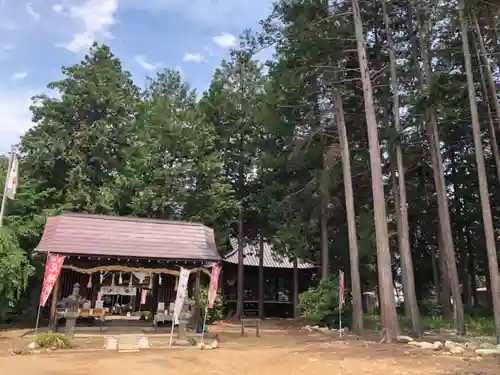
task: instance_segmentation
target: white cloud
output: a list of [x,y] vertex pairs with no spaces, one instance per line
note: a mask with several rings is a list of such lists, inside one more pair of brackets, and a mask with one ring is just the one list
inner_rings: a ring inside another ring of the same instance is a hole
[[234,35],[230,33],[224,32],[217,36],[214,36],[212,39],[215,43],[221,47],[228,48],[236,46],[237,39],[235,35]]
[[152,63],[148,62],[145,56],[141,55],[135,55],[134,58],[135,62],[139,65],[144,69],[149,71],[153,71],[157,69],[160,65],[159,63]]
[[118,0],[86,0],[80,5],[74,5],[69,7],[68,16],[83,24],[83,30],[73,35],[71,41],[63,46],[70,51],[76,53],[84,52],[100,37],[111,38],[110,27],[116,23],[116,14],[118,10]]
[[19,91],[8,90],[6,89],[0,89],[0,154],[3,154],[9,151],[11,145],[19,142],[19,137],[25,133],[29,128],[33,126],[31,112],[29,108],[32,103],[30,98],[39,92],[35,90]]
[[202,25],[215,26],[235,26],[238,30],[254,26],[252,24],[268,16],[273,4],[273,0],[256,0],[252,1],[230,0],[197,0],[193,1],[179,0],[121,0],[125,6],[153,12],[164,11],[175,12],[180,17],[184,19],[188,18]]
[[26,72],[17,72],[13,74],[12,78],[16,80],[20,80],[25,79],[28,75],[28,73]]
[[29,15],[31,17],[36,21],[38,21],[41,17],[41,15],[33,9],[33,7],[31,3],[27,3],[25,7],[26,11]]
[[52,11],[55,13],[60,14],[63,12],[64,8],[62,4],[54,4],[52,7]]
[[201,55],[199,54],[185,53],[182,60],[185,62],[192,62],[199,63],[207,60]]
[[10,44],[4,44],[2,47],[3,50],[8,51],[12,50],[13,48],[14,47]]

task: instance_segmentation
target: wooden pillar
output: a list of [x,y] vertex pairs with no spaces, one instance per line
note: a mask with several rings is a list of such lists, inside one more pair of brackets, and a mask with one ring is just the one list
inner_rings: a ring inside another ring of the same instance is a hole
[[[153,312],[156,313],[158,304],[160,302],[165,302],[159,300],[159,279],[158,274],[150,274],[153,279],[152,289],[153,299]],[[168,306],[165,306],[166,309],[168,309]]]
[[201,326],[201,304],[200,300],[201,282],[201,272],[197,270],[195,278],[194,293],[194,297],[195,301],[192,320],[193,324],[193,326],[195,329],[199,326]]
[[264,319],[265,315],[264,308],[264,240],[261,234],[259,241],[259,259],[258,282],[258,313],[260,319]]
[[60,272],[56,280],[53,288],[52,293],[50,312],[50,316],[49,325],[52,329],[52,330],[56,331],[56,324],[55,319],[57,307],[56,305],[59,297],[60,281],[62,272]]
[[298,319],[300,314],[298,306],[299,285],[298,268],[298,261],[297,257],[295,257],[293,263],[293,316],[296,320],[297,317]]
[[92,279],[92,286],[90,298],[91,302],[91,308],[95,308],[95,306],[100,289],[101,285],[100,284],[100,274],[99,272],[95,272],[91,275]]

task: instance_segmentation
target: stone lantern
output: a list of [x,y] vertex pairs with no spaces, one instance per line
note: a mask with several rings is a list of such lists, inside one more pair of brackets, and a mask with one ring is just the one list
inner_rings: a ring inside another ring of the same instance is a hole
[[65,300],[67,302],[67,306],[66,310],[63,315],[66,319],[65,334],[68,338],[73,339],[74,337],[76,325],[76,321],[78,317],[78,311],[80,303],[81,297],[79,294],[80,290],[80,287],[78,283],[74,284],[74,285],[72,294],[68,296]]

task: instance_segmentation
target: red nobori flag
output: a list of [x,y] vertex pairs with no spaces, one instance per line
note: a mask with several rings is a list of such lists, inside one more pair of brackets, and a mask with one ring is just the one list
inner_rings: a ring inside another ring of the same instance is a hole
[[212,270],[210,280],[210,284],[208,294],[208,309],[209,309],[213,308],[215,301],[217,293],[218,284],[221,267],[218,263],[212,267]]
[[344,295],[345,291],[344,278],[344,273],[343,271],[339,271],[339,306],[342,307],[345,303]]
[[40,298],[40,306],[45,306],[45,305],[57,279],[58,279],[62,266],[64,262],[65,256],[56,254],[48,254],[47,260],[46,262],[44,278]]
[[143,305],[147,302],[146,301],[148,290],[146,289],[142,289],[141,292],[140,304]]

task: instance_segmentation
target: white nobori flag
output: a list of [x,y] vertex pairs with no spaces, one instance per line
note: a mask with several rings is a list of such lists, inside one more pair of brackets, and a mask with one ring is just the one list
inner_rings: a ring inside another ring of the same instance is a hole
[[176,297],[174,308],[174,317],[173,324],[179,324],[179,316],[182,311],[183,304],[187,295],[188,284],[190,271],[181,267],[180,272],[179,280]]
[[7,176],[6,185],[6,197],[12,200],[14,199],[16,193],[18,182],[18,174],[19,164],[17,156],[14,153],[10,169]]

